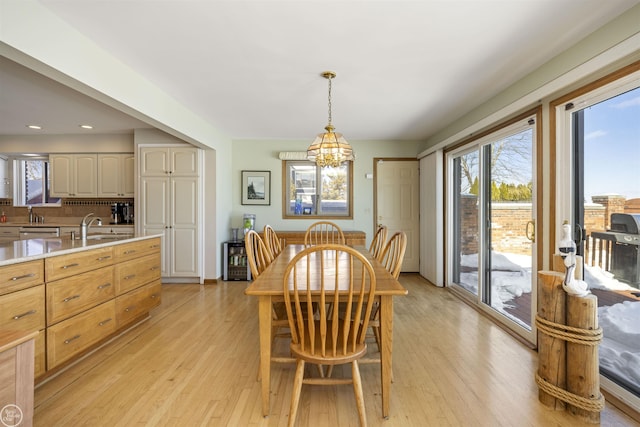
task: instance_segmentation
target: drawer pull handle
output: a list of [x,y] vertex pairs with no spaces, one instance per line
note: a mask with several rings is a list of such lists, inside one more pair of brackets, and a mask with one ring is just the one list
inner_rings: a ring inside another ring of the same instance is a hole
[[63,301],[64,302],[68,302],[74,299],[80,298],[80,295],[73,295],[73,296],[65,298]]
[[76,263],[71,263],[73,264],[66,265],[61,268],[64,269],[65,269],[78,266],[80,264]]
[[98,286],[97,289],[102,290],[100,289],[104,289],[111,286],[111,283],[105,283],[105,284]]
[[108,255],[106,256],[104,256],[97,258],[97,261],[101,261],[106,260],[112,257]]
[[153,299],[157,298],[157,294],[152,294],[151,297],[151,299]]
[[124,280],[128,280],[134,278],[135,278],[136,275],[134,274],[130,275],[126,276],[125,275]]
[[64,341],[64,344],[69,344],[73,341],[80,338],[80,335],[76,335],[71,338]]
[[124,255],[128,255],[136,252],[136,250],[134,249],[130,250],[128,250],[124,252]]
[[100,322],[99,325],[99,326],[103,326],[112,320],[113,319],[109,318],[105,320]]
[[160,245],[156,244],[155,244],[150,247],[155,249],[156,248],[160,248]]
[[13,319],[16,320],[20,320],[20,319],[29,315],[35,314],[38,311],[34,310],[28,310],[30,311],[14,316]]
[[154,266],[149,270],[153,271],[157,270],[161,267],[157,266]]
[[132,310],[135,309],[135,306],[131,306],[124,309],[126,310],[123,311],[128,312]]
[[14,281],[27,278],[34,277],[35,275],[34,273],[30,273],[20,276],[12,277],[12,279],[10,280]]

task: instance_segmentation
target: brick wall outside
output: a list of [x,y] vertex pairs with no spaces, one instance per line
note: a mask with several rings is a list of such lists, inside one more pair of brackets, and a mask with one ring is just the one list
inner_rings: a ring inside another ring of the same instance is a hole
[[[526,238],[527,224],[531,217],[531,203],[526,203],[504,202],[505,203],[494,202],[492,206],[492,233],[491,238],[493,251],[520,254],[529,254],[532,243]],[[585,227],[588,236],[592,231],[604,231],[610,228],[609,220],[612,213],[640,213],[640,206],[636,207],[636,199],[627,201],[624,197],[616,195],[593,196],[593,203],[585,204]],[[478,208],[477,197],[473,195],[462,195],[461,200],[462,224],[461,234],[462,238],[462,254],[478,253]]]

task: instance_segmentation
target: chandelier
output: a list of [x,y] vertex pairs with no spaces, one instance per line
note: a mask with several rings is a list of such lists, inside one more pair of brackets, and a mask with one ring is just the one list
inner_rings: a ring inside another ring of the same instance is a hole
[[332,79],[336,77],[336,72],[326,71],[320,75],[328,80],[328,123],[325,128],[326,132],[319,134],[307,150],[307,156],[308,160],[315,162],[318,167],[337,167],[347,161],[354,161],[354,156],[353,151],[350,145],[344,138],[341,133],[334,132],[335,128],[332,125],[331,98]]

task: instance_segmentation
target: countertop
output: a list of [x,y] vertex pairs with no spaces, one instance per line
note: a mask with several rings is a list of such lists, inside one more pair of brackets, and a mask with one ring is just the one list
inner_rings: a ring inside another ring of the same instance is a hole
[[21,240],[5,243],[0,243],[0,266],[28,261],[77,252],[90,249],[109,246],[127,241],[131,242],[136,241],[154,238],[163,236],[161,234],[153,235],[139,236],[128,234],[102,234],[98,235],[94,234],[90,234],[87,240],[82,240],[78,239],[72,240],[67,236],[63,237],[39,238]]
[[[67,220],[55,219],[41,223],[30,223],[27,221],[8,221],[4,223],[0,223],[0,228],[5,226],[18,227],[79,227],[82,218],[71,221]],[[133,227],[135,223],[125,223],[111,224],[107,221],[103,221],[103,225],[99,226],[94,223],[91,227],[98,229],[101,227],[105,228]],[[88,218],[92,219],[93,217]]]

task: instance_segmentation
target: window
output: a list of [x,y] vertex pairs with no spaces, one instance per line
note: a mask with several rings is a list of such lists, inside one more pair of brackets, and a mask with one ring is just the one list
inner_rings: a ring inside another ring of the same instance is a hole
[[30,158],[26,159],[18,159],[14,160],[14,175],[15,189],[14,206],[25,206],[55,204],[59,204],[60,198],[49,198],[50,184],[50,171],[48,159],[40,158]]
[[283,218],[305,218],[311,216],[315,217],[342,218],[352,218],[352,161],[337,167],[317,167],[314,162],[304,161],[283,161]]

